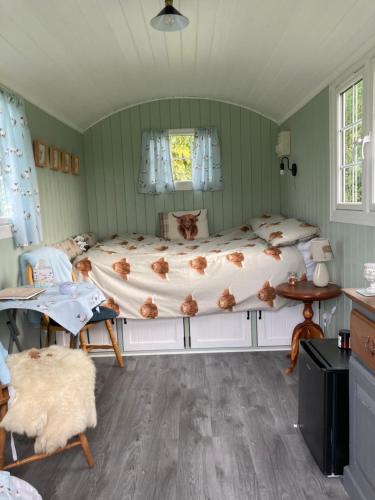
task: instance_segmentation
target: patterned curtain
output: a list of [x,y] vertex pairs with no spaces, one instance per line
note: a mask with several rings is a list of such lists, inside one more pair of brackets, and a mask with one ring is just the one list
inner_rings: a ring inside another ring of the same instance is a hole
[[5,188],[7,205],[9,206],[10,216],[15,243],[18,247],[23,247],[42,242],[42,233],[40,213],[40,206],[38,188],[30,133],[27,123],[24,101],[18,97],[0,89],[0,168]]
[[223,179],[221,167],[220,152],[220,146],[216,127],[211,127],[207,128],[196,128],[195,133],[192,160],[192,175],[193,189],[201,191],[216,191],[223,190]]
[[169,138],[168,130],[150,130],[143,133],[142,142],[142,159],[138,182],[138,192],[146,194],[155,194],[172,192],[175,190],[170,157]]

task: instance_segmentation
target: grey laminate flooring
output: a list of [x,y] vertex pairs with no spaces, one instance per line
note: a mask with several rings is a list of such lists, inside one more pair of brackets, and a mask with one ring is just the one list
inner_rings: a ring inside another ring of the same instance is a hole
[[[284,353],[265,352],[257,353],[194,354],[127,358],[124,371],[117,367],[111,358],[96,358],[98,426],[87,433],[97,466],[89,471],[79,448],[49,459],[16,469],[14,473],[34,485],[46,500],[74,500],[78,499],[117,500],[253,500],[348,499],[338,479],[328,479],[321,474],[298,431],[293,428],[297,412],[297,375],[285,376],[283,370],[288,363]],[[19,447],[24,449],[26,440],[20,440]]]

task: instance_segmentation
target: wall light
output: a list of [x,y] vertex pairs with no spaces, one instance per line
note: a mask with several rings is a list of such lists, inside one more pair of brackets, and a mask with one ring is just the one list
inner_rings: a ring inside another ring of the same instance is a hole
[[285,157],[280,158],[280,175],[284,175],[285,171],[285,167],[284,162],[285,160],[287,163],[287,170],[291,171],[293,177],[297,175],[297,167],[296,163],[293,163],[290,167],[289,158],[288,156],[283,156]]

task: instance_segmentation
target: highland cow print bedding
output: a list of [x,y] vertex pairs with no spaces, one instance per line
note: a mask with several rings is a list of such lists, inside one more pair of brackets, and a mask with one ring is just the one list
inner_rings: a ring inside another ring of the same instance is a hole
[[191,316],[221,312],[242,311],[261,309],[277,310],[287,302],[276,296],[275,286],[287,280],[288,272],[296,272],[300,279],[305,279],[306,268],[302,254],[295,246],[277,248],[270,246],[251,231],[250,226],[242,226],[206,238],[192,241],[168,241],[154,236],[138,234],[117,235],[95,246],[82,256],[76,259],[74,264],[81,280],[91,280],[101,289],[109,300],[120,312],[120,316],[132,319],[149,319]]

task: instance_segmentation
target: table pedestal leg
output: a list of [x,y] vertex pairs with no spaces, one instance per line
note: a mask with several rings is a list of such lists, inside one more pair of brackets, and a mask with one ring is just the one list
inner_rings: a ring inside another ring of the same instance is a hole
[[291,343],[290,366],[284,371],[288,374],[291,373],[294,369],[296,365],[299,351],[299,343],[300,339],[324,339],[324,334],[320,326],[312,321],[313,315],[312,302],[304,302],[304,312],[303,310],[304,321],[296,326],[293,331]]

